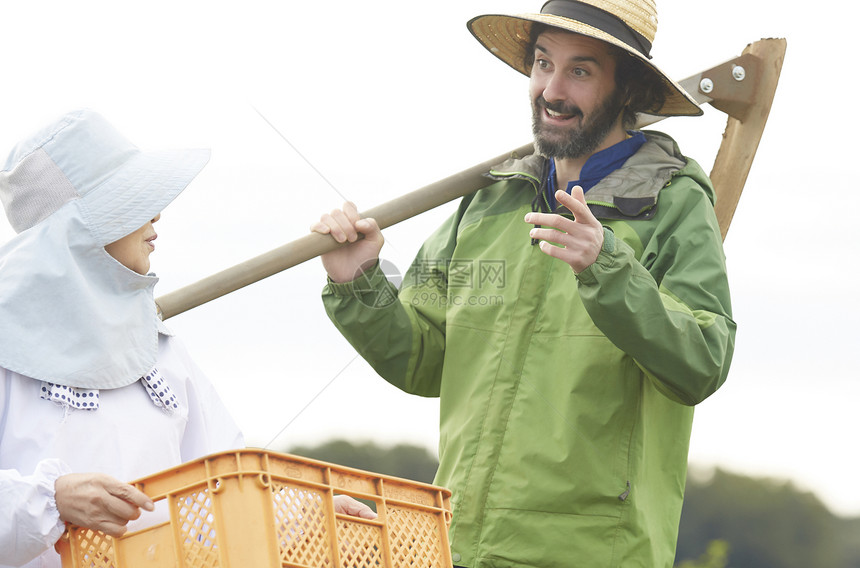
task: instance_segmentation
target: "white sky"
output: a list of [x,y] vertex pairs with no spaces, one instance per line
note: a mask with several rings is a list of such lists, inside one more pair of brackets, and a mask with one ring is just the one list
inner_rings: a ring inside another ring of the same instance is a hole
[[[153,267],[161,277],[158,296],[300,237],[320,214],[349,198],[365,210],[530,141],[526,81],[482,49],[464,27],[468,18],[483,13],[536,11],[539,0],[440,1],[421,4],[392,1],[266,2],[48,2],[5,3],[0,32],[0,152],[4,155],[21,138],[67,110],[85,106],[100,111],[142,149],[201,146],[213,149],[211,164],[162,217]],[[738,55],[748,43],[763,37],[787,37],[788,53],[770,120],[725,245],[738,330],[735,361],[725,387],[698,407],[689,460],[696,466],[718,465],[741,473],[785,478],[817,493],[835,512],[860,516],[860,494],[857,490],[860,376],[854,355],[858,348],[857,260],[852,215],[860,207],[844,116],[851,115],[851,69],[843,65],[860,8],[827,0],[801,11],[780,2],[659,0],[660,26],[653,53],[659,66],[679,79]],[[436,451],[438,401],[408,396],[387,385],[354,352],[325,317],[319,295],[325,276],[318,260],[314,260],[169,320],[216,384],[252,444],[280,449],[332,438],[417,443]],[[704,118],[667,120],[658,126],[676,137],[683,150],[710,170],[724,126],[724,115],[709,109]],[[387,230],[384,256],[404,271],[423,240],[454,208],[449,205]],[[0,221],[0,243],[13,235],[7,224]]]

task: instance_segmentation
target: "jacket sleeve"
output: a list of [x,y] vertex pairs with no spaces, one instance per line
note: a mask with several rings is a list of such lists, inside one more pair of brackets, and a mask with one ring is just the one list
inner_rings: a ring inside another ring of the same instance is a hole
[[727,376],[733,352],[736,326],[731,317],[731,306],[721,236],[711,202],[698,185],[679,183],[662,191],[659,204],[662,210],[653,221],[656,225],[638,258],[632,247],[605,228],[604,248],[595,263],[577,276],[580,295],[593,321],[614,344],[633,358],[660,391],[673,400],[688,405],[696,405],[718,389]]
[[455,244],[458,223],[470,199],[464,198],[457,213],[451,216],[424,244],[404,277],[400,291],[386,277],[378,264],[353,281],[345,283],[328,282],[322,295],[327,314],[337,328],[363,358],[388,382],[406,392],[422,396],[433,397],[439,396],[445,345],[445,333],[448,280],[448,268]]
[[15,470],[0,470],[0,552],[0,562],[20,567],[51,548],[64,532],[65,524],[60,520],[54,496],[54,482],[61,476],[71,472],[70,468],[60,460],[50,459],[39,463],[32,475],[23,475]]

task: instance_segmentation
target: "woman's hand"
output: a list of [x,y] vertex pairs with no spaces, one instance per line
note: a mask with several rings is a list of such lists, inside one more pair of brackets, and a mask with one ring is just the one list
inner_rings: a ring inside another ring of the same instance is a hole
[[126,524],[131,520],[139,518],[142,508],[148,511],[154,510],[154,504],[149,497],[134,487],[105,474],[97,473],[64,474],[55,481],[55,499],[61,520],[83,527],[101,531],[113,537],[122,536],[126,531]]

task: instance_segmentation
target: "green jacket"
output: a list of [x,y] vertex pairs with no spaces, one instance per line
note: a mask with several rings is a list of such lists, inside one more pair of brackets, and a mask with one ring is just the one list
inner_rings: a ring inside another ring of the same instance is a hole
[[714,189],[697,163],[682,156],[674,142],[663,134],[648,132],[648,141],[635,155],[586,194],[590,206],[604,225],[605,243],[596,262],[577,276],[567,264],[542,253],[530,240],[525,214],[544,202],[540,191],[547,161],[538,156],[509,161],[490,173],[499,182],[464,198],[457,212],[425,242],[397,292],[377,267],[351,283],[327,284],[322,297],[333,323],[383,378],[406,392],[440,398],[440,464],[435,482],[453,490],[454,517],[450,532],[454,564],[470,567],[670,567],[673,561],[684,488],[693,408],[725,382],[735,338],[720,231],[713,211]]

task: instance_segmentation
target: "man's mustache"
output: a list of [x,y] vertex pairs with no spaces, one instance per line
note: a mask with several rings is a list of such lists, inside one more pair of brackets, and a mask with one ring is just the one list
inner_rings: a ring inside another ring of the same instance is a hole
[[560,114],[567,115],[577,115],[581,116],[583,114],[580,108],[575,105],[567,105],[561,102],[554,103],[550,103],[540,94],[536,100],[536,104],[539,106]]

